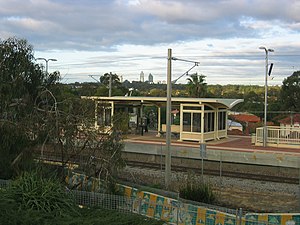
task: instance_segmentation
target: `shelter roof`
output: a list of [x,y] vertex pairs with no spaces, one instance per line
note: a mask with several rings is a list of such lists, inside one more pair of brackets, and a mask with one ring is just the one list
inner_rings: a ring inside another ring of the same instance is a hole
[[[115,96],[111,97],[95,96],[82,96],[81,98],[85,99],[89,99],[97,101],[112,101],[119,104],[150,104],[155,105],[162,106],[166,105],[167,99],[166,97],[153,97],[131,96]],[[243,99],[234,99],[212,98],[197,98],[177,97],[173,97],[171,98],[172,104],[176,104],[179,105],[180,103],[191,104],[196,104],[194,103],[202,104],[204,103],[213,105],[214,107],[218,107],[231,108],[237,104],[244,101]]]

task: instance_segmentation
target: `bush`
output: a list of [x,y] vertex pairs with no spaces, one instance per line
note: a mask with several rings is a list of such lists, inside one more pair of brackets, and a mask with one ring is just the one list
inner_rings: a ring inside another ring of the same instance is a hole
[[210,204],[214,203],[215,199],[215,195],[212,190],[209,184],[203,183],[202,184],[192,185],[193,186],[188,185],[180,190],[180,197],[186,199],[201,202],[205,203]]
[[7,122],[0,122],[0,157],[2,161],[0,165],[0,179],[10,179],[15,176],[22,171],[29,169],[33,164],[33,159],[31,153],[27,148],[31,146],[31,142],[26,135],[24,129],[20,126]]
[[11,186],[6,190],[4,194],[6,198],[14,202],[18,209],[19,210],[29,209],[46,213],[51,213],[56,215],[64,213],[66,211],[75,212],[77,208],[73,201],[67,194],[64,188],[61,184],[58,179],[54,178],[45,178],[37,172],[26,172],[18,178],[12,182]]
[[189,200],[211,204],[215,202],[216,198],[215,193],[214,193],[210,184],[203,181],[199,182],[194,176],[189,175],[186,179],[185,185],[181,186],[179,192],[180,197]]

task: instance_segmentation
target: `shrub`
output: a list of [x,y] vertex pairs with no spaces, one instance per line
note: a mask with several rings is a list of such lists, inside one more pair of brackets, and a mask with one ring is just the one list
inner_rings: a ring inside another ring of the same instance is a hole
[[72,199],[68,196],[64,188],[59,181],[59,180],[53,177],[51,178],[45,178],[37,172],[26,172],[18,178],[12,182],[11,186],[7,189],[5,194],[7,198],[13,200],[17,206],[19,210],[28,209],[47,213],[60,214],[64,213],[66,211],[75,212],[77,207],[74,203]]
[[214,193],[210,184],[205,182],[204,181],[200,182],[195,178],[195,176],[188,175],[188,176],[185,183],[182,187],[180,187],[179,193],[180,197],[189,200],[201,202],[205,203],[210,204],[214,203],[216,199],[215,193]]

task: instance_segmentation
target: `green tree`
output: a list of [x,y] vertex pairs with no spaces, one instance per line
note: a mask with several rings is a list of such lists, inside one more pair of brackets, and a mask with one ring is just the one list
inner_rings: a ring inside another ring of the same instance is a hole
[[36,116],[34,113],[36,103],[41,101],[39,97],[42,90],[50,88],[55,83],[59,76],[59,72],[48,74],[44,73],[40,67],[35,62],[33,54],[33,47],[24,39],[19,39],[15,37],[0,41],[0,134],[0,154],[1,158],[5,163],[0,164],[0,176],[8,178],[20,172],[26,162],[31,160],[29,148],[36,144],[30,125],[36,122]]
[[100,80],[101,84],[97,90],[96,93],[96,95],[104,96],[108,96],[109,90],[109,85],[110,75],[111,77],[112,96],[121,96],[125,95],[128,91],[128,89],[121,84],[120,81],[118,74],[106,73],[104,75],[100,77]]
[[165,97],[166,95],[166,91],[161,89],[153,88],[155,89],[151,89],[149,92],[149,96],[158,97]]
[[187,89],[191,97],[195,97],[199,98],[201,97],[205,97],[207,93],[207,83],[205,83],[205,77],[207,77],[203,75],[199,75],[196,73],[189,76],[191,77],[186,80],[188,80]]
[[300,110],[300,71],[296,71],[290,76],[284,79],[282,86],[281,93],[281,98],[283,101],[283,106],[285,110],[287,110],[299,112]]

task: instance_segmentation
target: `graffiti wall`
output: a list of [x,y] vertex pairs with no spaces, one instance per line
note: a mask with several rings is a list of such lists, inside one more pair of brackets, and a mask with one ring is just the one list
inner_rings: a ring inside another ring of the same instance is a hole
[[[135,188],[123,185],[119,185],[119,192],[132,200],[132,212],[169,222],[174,224],[185,225],[230,225],[239,224],[240,220],[236,215],[226,213],[198,206],[183,203],[175,199],[170,198],[144,191],[141,191]],[[296,225],[300,224],[300,214],[270,214],[272,213],[256,214],[245,214],[241,219],[243,225]],[[66,182],[70,187],[74,187],[79,190],[98,192],[102,190],[101,180],[83,175],[84,174],[70,173],[66,178]]]

